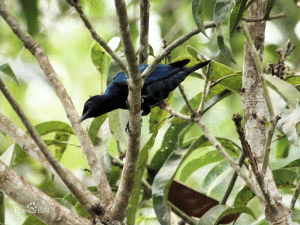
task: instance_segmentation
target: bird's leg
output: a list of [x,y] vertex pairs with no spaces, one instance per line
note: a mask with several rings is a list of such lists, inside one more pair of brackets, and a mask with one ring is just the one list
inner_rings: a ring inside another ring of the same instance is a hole
[[161,99],[158,103],[158,106],[163,109],[165,108],[167,104],[163,98],[162,101]]

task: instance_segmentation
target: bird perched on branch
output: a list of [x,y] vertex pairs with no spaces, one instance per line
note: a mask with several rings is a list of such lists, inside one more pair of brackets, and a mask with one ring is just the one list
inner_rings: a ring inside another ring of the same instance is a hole
[[[189,58],[184,60],[175,62],[168,65],[160,64],[157,67],[146,79],[141,92],[142,100],[141,106],[142,112],[142,116],[148,115],[153,107],[154,107],[161,101],[168,97],[169,93],[175,89],[189,74],[209,64],[211,61],[207,61],[197,64],[192,67],[183,67],[190,62]],[[122,71],[115,76],[111,84],[107,88],[104,94],[91,97],[85,103],[82,117],[80,118],[80,122],[88,118],[97,117],[103,114],[119,108],[122,109],[129,109],[129,105],[127,101],[128,93],[127,75]],[[141,73],[149,66],[142,64],[139,68]]]

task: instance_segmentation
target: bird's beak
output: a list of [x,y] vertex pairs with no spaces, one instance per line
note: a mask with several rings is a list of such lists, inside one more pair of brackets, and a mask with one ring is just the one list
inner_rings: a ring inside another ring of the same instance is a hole
[[83,115],[82,115],[79,120],[80,124],[85,118],[86,120],[86,117],[91,110],[89,110],[91,109],[87,110],[87,112]]

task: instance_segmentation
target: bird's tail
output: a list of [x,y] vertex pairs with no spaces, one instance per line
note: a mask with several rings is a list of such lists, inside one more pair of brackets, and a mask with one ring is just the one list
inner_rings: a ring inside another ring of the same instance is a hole
[[211,62],[211,60],[207,60],[209,61],[206,61],[199,63],[194,66],[187,68],[186,67],[185,73],[186,71],[188,75],[189,74],[201,68],[206,66],[207,65]]

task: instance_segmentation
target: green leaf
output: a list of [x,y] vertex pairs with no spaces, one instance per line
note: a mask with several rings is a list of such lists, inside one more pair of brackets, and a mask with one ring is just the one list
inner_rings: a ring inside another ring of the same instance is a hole
[[200,219],[197,224],[200,225],[214,225],[218,224],[219,221],[226,216],[231,215],[237,214],[246,213],[250,215],[254,218],[255,218],[255,216],[251,209],[245,206],[235,207],[231,207],[223,205],[219,205],[214,207],[210,210],[203,216]]
[[165,161],[173,151],[177,148],[177,142],[179,133],[191,122],[185,121],[183,123],[177,124],[171,124],[170,126],[165,133],[161,146],[156,152],[151,161],[148,170],[149,174],[150,172],[150,176],[148,179],[149,183],[152,183],[152,180],[156,174],[160,169],[164,163]]
[[74,211],[75,211],[75,209],[74,205],[69,202],[69,201],[64,198],[55,198],[56,201],[68,208]]
[[277,142],[276,155],[277,159],[286,158],[288,157],[291,145],[287,138],[286,137],[279,139]]
[[25,17],[27,24],[28,32],[31,36],[35,36],[39,31],[39,22],[38,18],[39,14],[38,5],[38,0],[21,0],[20,2],[23,10],[22,17],[26,16]]
[[104,92],[106,88],[106,84],[108,73],[110,67],[111,57],[104,49],[103,47],[96,42],[94,42],[91,49],[91,56],[93,63],[96,67],[100,74],[101,85],[100,92],[100,93],[104,93]]
[[[52,133],[58,133],[56,132],[69,136],[70,134],[74,134],[72,127],[68,124],[64,122],[58,121],[51,121],[47,122],[41,123],[35,126],[34,126],[37,131],[41,136],[46,135]],[[25,160],[29,155],[23,151],[23,150],[20,146],[16,144],[14,150],[14,154],[12,162],[12,166],[19,163]],[[55,145],[60,146],[62,152],[64,148],[68,145],[59,142],[58,140],[44,140],[47,145]],[[28,134],[28,131],[25,132]]]
[[207,174],[202,184],[201,191],[201,192],[206,193],[209,189],[209,188],[218,177],[220,175],[226,170],[229,166],[228,162],[226,160],[222,160],[216,164]]
[[47,225],[38,218],[32,214],[30,214],[26,219],[23,224],[24,225],[33,225],[31,224],[38,225]]
[[255,195],[252,191],[248,186],[244,186],[238,193],[235,198],[234,205],[236,207],[246,206],[249,201],[253,198],[255,197]]
[[[159,108],[161,107],[156,107],[151,110],[151,111],[149,123],[150,123],[150,133],[153,133],[155,129],[160,129],[164,124],[164,120],[162,123],[162,120],[166,118],[168,116],[168,112],[166,110]],[[172,103],[174,94],[175,93],[171,92],[168,97],[165,101],[170,105]],[[158,123],[160,125],[157,127]]]
[[[210,80],[211,82],[215,81],[226,76],[233,75],[233,76],[228,77],[220,82],[220,85],[236,93],[240,93],[242,86],[242,74],[243,73],[234,71],[234,70],[227,66],[212,60],[210,64],[211,66],[212,72],[211,70]],[[215,91],[212,93],[211,94],[218,94],[224,90],[222,89],[218,92],[216,93]]]
[[148,155],[149,149],[150,151],[153,146],[158,132],[158,129],[154,131],[154,132],[140,152],[139,157],[138,165],[136,174],[134,186],[131,197],[129,205],[127,212],[127,224],[132,225],[130,224],[134,225],[135,223],[136,214],[138,209],[138,204],[140,195],[141,183],[144,174],[148,159]]
[[88,133],[89,136],[94,146],[98,144],[100,140],[99,139],[97,136],[99,130],[101,126],[106,119],[107,118],[107,114],[104,114],[100,116],[95,118],[92,122],[89,128]]
[[79,202],[78,201],[75,205],[75,209],[77,213],[81,216],[85,218],[89,218],[90,216],[89,214]]
[[192,9],[194,20],[197,26],[201,33],[202,32],[207,38],[207,35],[205,31],[205,29],[203,17],[203,6],[204,0],[193,0],[192,3]]
[[[55,146],[55,157],[60,161],[62,157],[64,152],[65,152],[67,145],[66,143],[57,143]],[[59,142],[67,142],[69,140],[70,134],[61,132],[56,132],[54,140],[58,141]]]
[[63,132],[71,134],[75,134],[71,126],[68,124],[64,122],[58,121],[51,121],[47,122],[41,123],[35,126],[35,128],[41,136],[54,132]]
[[181,163],[187,158],[190,153],[200,146],[207,140],[204,135],[203,135],[192,143],[190,147],[185,149],[178,149],[173,152],[168,158],[158,173],[155,177],[153,184],[153,189],[152,193],[153,199],[153,206],[156,213],[158,219],[161,224],[171,224],[170,220],[169,209],[167,204],[167,200],[169,188],[176,173]]
[[230,31],[231,35],[233,34],[237,27],[243,15],[244,9],[247,2],[247,0],[239,0],[241,1],[237,1],[230,15]]
[[298,154],[296,155],[288,156],[290,157],[286,158],[277,160],[276,162],[272,164],[271,168],[274,170],[282,168],[297,167],[299,167],[300,165],[300,155]]
[[125,127],[124,122],[126,125],[126,121],[124,117],[120,115],[125,113],[118,109],[108,113],[109,122],[109,126],[113,136],[114,136],[117,141],[126,146],[127,144],[127,137],[125,131]]
[[[19,83],[18,79],[15,74],[11,67],[10,66],[8,62],[4,57],[0,55],[0,72],[1,72],[11,78],[18,86],[19,84]],[[1,76],[1,73],[0,74]]]
[[300,100],[300,93],[294,86],[287,82],[278,78],[279,77],[268,75],[264,75],[267,85],[275,91],[287,102],[288,106],[295,106],[296,101],[299,100]]
[[229,59],[232,62],[236,64],[236,60],[235,62],[234,57],[230,49],[230,48],[225,45],[223,36],[218,35],[217,38],[217,43],[219,47],[220,51],[224,57]]
[[[186,165],[182,170],[180,176],[180,180],[184,182],[185,181],[189,178],[191,174],[200,168],[211,163],[220,161],[224,159],[222,155],[216,150],[210,150],[200,153],[200,154],[198,158],[192,160],[188,163]],[[238,149],[234,146],[230,140],[225,139],[221,138],[217,138],[217,140],[221,143],[223,147],[231,151],[227,152],[232,156],[238,156]],[[202,146],[198,146],[200,147],[213,146],[206,138],[206,142],[202,143]]]
[[216,0],[216,3],[213,16],[213,19],[216,24],[217,27],[223,23],[223,22],[227,17],[230,11],[231,7],[231,0]]
[[189,54],[194,58],[197,60],[199,60],[198,54],[199,54],[197,50],[191,46],[189,45],[187,45],[186,49]]
[[294,182],[298,177],[299,175],[295,171],[288,169],[283,168],[281,169],[271,171],[273,172],[273,175],[278,188],[295,188]]

